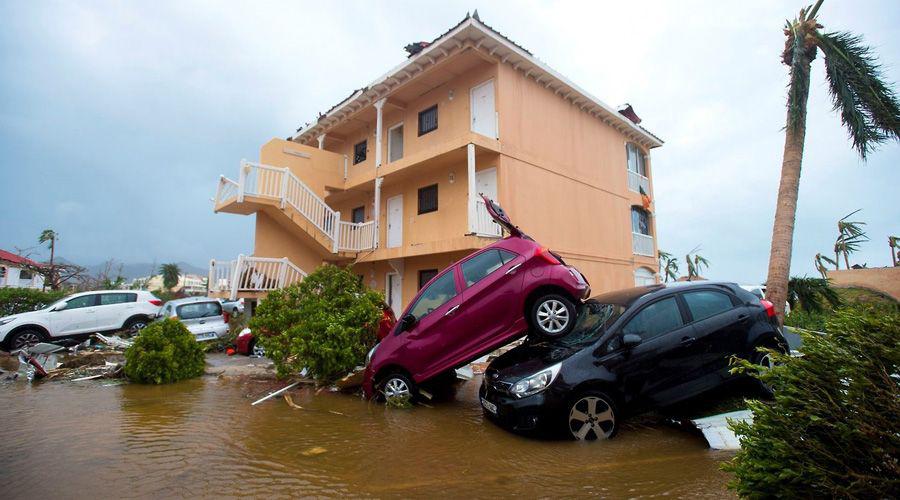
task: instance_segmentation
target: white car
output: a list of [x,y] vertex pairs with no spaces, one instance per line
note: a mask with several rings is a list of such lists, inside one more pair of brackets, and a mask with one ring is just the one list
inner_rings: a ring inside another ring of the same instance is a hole
[[6,350],[11,351],[40,342],[64,338],[85,338],[92,333],[125,330],[137,331],[146,326],[157,314],[163,302],[151,293],[146,291],[105,290],[79,293],[68,296],[45,308],[0,318],[0,342]]
[[182,322],[195,337],[197,341],[207,341],[225,337],[229,331],[229,327],[224,317],[222,304],[218,299],[202,297],[191,297],[166,302],[159,313],[159,317],[166,318],[175,318]]

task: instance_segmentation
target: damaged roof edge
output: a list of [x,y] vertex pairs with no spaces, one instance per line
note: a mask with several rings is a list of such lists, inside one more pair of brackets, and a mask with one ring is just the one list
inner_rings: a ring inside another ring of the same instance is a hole
[[[651,148],[662,146],[664,141],[643,127],[634,123],[616,110],[569,80],[542,62],[525,49],[478,19],[468,15],[461,22],[437,38],[427,47],[417,54],[391,69],[364,88],[356,90],[349,97],[332,107],[319,119],[297,133],[292,139],[298,142],[309,140],[325,131],[329,126],[322,126],[324,122],[341,112],[348,106],[361,99],[366,98],[364,105],[390,95],[392,88],[387,82],[391,80],[398,80],[395,75],[405,72],[412,66],[420,66],[427,59],[425,66],[429,66],[439,60],[429,56],[434,54],[447,56],[448,52],[442,45],[449,42],[456,42],[456,49],[462,46],[463,42],[471,41],[476,50],[486,50],[491,47],[482,47],[485,38],[475,40],[455,40],[456,36],[471,27],[490,38],[495,44],[488,53],[492,56],[497,56],[501,63],[508,63],[518,71],[527,71],[522,66],[530,65],[532,70],[525,73],[549,89],[551,81],[557,83],[555,91],[559,94],[562,86],[563,98],[573,97],[570,102],[577,105],[582,100],[588,101],[580,104],[581,109],[594,108],[587,111],[606,123],[623,132],[628,131],[642,139]],[[496,54],[501,45],[506,50],[505,54]],[[383,92],[378,92],[377,87],[386,87]],[[545,83],[541,81],[549,77],[549,82]]]

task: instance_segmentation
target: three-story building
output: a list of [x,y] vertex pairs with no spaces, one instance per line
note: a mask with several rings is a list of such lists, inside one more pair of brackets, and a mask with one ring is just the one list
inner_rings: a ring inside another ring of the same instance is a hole
[[242,161],[234,178],[220,177],[214,211],[256,216],[254,255],[210,263],[210,291],[221,296],[259,298],[270,290],[295,282],[323,263],[350,264],[365,284],[383,292],[398,314],[424,283],[450,263],[502,236],[500,228],[489,218],[479,194],[483,193],[500,203],[518,226],[580,269],[597,292],[656,281],[657,264],[653,205],[642,198],[641,189],[652,199],[649,151],[663,142],[642,127],[630,108],[624,114],[608,106],[535,58],[532,54],[471,15],[431,43],[413,44],[411,57],[367,86],[357,90],[287,140],[273,139],[261,147],[259,162]]

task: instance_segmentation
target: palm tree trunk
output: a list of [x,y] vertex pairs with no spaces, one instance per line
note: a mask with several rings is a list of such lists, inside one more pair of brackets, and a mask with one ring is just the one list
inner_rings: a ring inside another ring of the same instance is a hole
[[[50,261],[50,271],[49,276],[51,283],[51,289],[55,290],[55,270],[54,266],[55,244],[55,237],[51,239],[50,250],[51,250]],[[46,286],[46,282],[44,285]]]
[[848,254],[849,253],[845,250],[843,253],[844,258],[845,262],[846,269],[850,269]]
[[809,87],[809,77],[811,58],[796,49],[791,67],[792,77],[789,91],[788,114],[781,175],[774,222],[766,291],[766,297],[773,304],[780,323],[783,324],[786,300],[787,300],[793,237],[805,136],[806,115]]
[[890,244],[891,255],[892,259],[892,265],[897,268],[897,253],[895,248],[894,245]]

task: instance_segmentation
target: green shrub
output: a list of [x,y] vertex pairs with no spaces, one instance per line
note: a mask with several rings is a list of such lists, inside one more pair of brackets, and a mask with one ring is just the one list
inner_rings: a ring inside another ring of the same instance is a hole
[[813,312],[802,310],[793,310],[785,318],[784,325],[814,331],[822,332],[828,319],[834,312],[828,311]]
[[326,265],[319,268],[298,284],[271,292],[258,306],[250,324],[266,354],[275,364],[279,377],[297,373],[308,367],[310,376],[324,382],[336,379],[364,362],[365,356],[376,340],[375,330],[380,319],[382,298],[379,293],[366,289],[350,270],[331,265]]
[[[782,365],[756,375],[776,390],[772,403],[753,401],[747,402],[753,413],[753,423],[735,423],[731,426],[740,437],[742,449],[722,468],[735,474],[731,487],[744,497],[894,498],[900,489],[900,371],[900,314],[895,311],[862,306],[840,309],[826,322],[824,335],[803,332],[803,357],[775,356]],[[742,369],[752,370],[752,366],[744,363]]]
[[20,288],[0,288],[0,317],[37,310],[48,306],[65,296],[67,292],[61,291],[43,291],[34,289]]
[[137,335],[134,344],[125,351],[125,374],[130,380],[141,383],[158,384],[169,383],[202,375],[205,367],[205,358],[204,349],[182,323],[172,318],[167,318],[150,324]]

